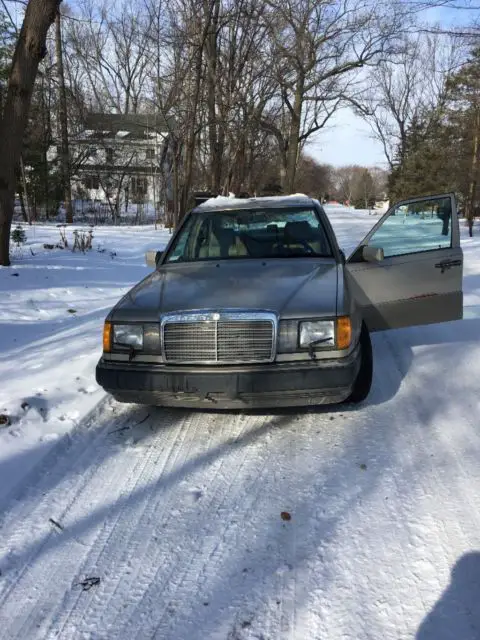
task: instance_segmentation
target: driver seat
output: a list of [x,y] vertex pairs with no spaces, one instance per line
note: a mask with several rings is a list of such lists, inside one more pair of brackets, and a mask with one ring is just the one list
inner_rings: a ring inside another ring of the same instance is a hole
[[284,229],[284,244],[293,250],[306,250],[305,242],[316,254],[329,254],[329,249],[325,237],[321,231],[312,227],[309,222],[305,221],[295,221],[287,222]]
[[[283,230],[283,243],[276,243],[275,249],[281,248],[282,246],[294,251],[296,250],[300,251],[305,250],[305,242],[311,242],[312,236],[312,230],[310,224],[306,221],[292,221],[287,222]],[[315,250],[316,250],[316,247],[311,247]]]

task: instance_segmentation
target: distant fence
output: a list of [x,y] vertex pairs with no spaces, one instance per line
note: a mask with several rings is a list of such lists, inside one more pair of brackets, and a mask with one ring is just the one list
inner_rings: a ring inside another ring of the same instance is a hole
[[[150,225],[156,223],[161,224],[165,223],[165,216],[163,210],[158,207],[156,211],[154,206],[148,203],[144,204],[130,204],[128,208],[122,207],[118,214],[108,203],[89,200],[76,200],[72,201],[73,209],[73,222],[92,226],[107,225]],[[65,208],[61,205],[56,213],[51,211],[47,212],[44,206],[30,207],[25,211],[27,219],[26,221],[22,209],[18,201],[15,203],[14,222],[47,222],[62,223],[66,222]]]

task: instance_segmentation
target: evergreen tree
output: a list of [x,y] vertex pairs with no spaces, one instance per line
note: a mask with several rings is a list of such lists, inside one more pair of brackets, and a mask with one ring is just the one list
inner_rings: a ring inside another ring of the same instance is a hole
[[449,143],[450,134],[440,114],[434,119],[430,113],[427,119],[414,118],[407,132],[406,143],[403,160],[396,165],[391,173],[389,180],[389,191],[390,199],[394,201],[404,198],[426,195],[447,191],[456,190],[456,175],[451,170]]
[[457,192],[460,203],[465,209],[467,220],[472,220],[479,207],[478,185],[480,180],[480,49],[474,49],[468,61],[457,71],[446,79],[443,105],[414,118],[407,132],[407,141],[403,158],[398,157],[397,162],[389,177],[389,195],[392,200],[413,196],[418,196],[450,191]]

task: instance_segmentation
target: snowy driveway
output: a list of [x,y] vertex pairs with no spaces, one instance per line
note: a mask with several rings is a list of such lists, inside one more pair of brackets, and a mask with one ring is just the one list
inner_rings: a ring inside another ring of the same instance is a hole
[[[276,640],[328,640],[365,639],[472,640],[480,638],[480,318],[480,241],[464,239],[466,320],[457,323],[395,331],[374,335],[375,370],[373,392],[363,408],[246,414],[206,413],[122,406],[106,399],[71,433],[64,434],[0,503],[0,639],[39,639]],[[344,247],[355,223],[357,239],[373,221],[367,215],[332,210],[331,217]],[[33,453],[19,450],[0,460],[0,479],[7,468],[18,470]]]

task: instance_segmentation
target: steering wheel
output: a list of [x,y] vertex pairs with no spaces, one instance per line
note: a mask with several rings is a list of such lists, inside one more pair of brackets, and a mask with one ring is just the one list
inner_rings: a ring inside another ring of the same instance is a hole
[[[302,246],[305,251],[305,255],[310,255],[315,253],[314,249],[305,241],[300,239],[294,239],[293,242]],[[292,249],[289,244],[282,240],[281,245],[282,249],[288,254],[296,253],[297,249]]]

